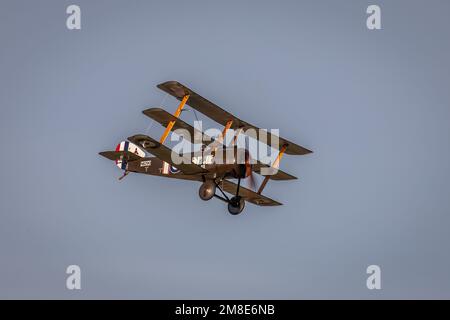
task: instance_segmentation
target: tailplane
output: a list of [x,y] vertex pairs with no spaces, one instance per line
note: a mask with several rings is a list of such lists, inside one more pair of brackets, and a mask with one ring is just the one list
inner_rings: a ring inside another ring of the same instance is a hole
[[136,145],[130,142],[126,141],[122,141],[116,146],[115,151],[108,151],[100,152],[99,154],[109,159],[114,161],[119,168],[123,170],[127,170],[127,162],[137,160],[146,156],[146,153]]

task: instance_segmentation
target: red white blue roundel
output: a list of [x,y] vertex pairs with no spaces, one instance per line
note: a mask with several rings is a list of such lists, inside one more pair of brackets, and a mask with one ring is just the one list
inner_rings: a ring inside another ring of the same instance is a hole
[[163,165],[163,171],[162,169],[163,174],[175,174],[179,172],[180,172],[180,170],[166,162],[164,162]]

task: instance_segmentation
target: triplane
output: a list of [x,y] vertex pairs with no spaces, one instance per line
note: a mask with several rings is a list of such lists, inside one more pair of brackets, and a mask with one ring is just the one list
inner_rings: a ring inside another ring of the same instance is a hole
[[[215,197],[227,203],[229,212],[234,215],[242,213],[246,201],[259,206],[276,206],[282,204],[263,195],[262,192],[269,180],[292,180],[297,178],[278,169],[281,158],[284,154],[295,155],[303,155],[313,152],[305,148],[273,134],[262,130],[236,117],[204,98],[185,86],[175,81],[170,81],[157,85],[157,87],[181,101],[176,111],[173,115],[160,108],[152,108],[142,111],[145,115],[151,118],[166,128],[159,141],[142,134],[132,136],[117,145],[115,151],[105,151],[98,154],[116,162],[117,166],[125,172],[119,179],[121,179],[131,172],[201,182],[199,193],[201,200],[209,200]],[[239,148],[236,142],[239,135],[244,134],[249,131],[255,132],[254,138],[274,148],[279,148],[277,157],[272,163],[266,164],[250,157],[250,153],[247,149]],[[215,140],[185,122],[179,118],[186,104],[225,127],[222,132]],[[177,131],[184,130],[192,143],[198,142],[200,135],[201,150],[190,153],[177,154],[171,149],[163,144],[171,131]],[[248,179],[253,185],[253,172],[266,176],[256,192],[241,185],[241,179]],[[231,146],[226,146],[224,139],[231,128],[235,133]],[[214,161],[225,154],[227,161]],[[148,157],[145,152],[152,153],[156,157]],[[236,184],[228,179],[238,179]],[[264,137],[260,132],[265,132]],[[227,193],[232,195],[230,198]]]

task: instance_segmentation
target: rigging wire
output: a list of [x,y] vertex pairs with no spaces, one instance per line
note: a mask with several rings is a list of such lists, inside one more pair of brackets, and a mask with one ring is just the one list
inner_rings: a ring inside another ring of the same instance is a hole
[[[155,120],[151,119],[151,121],[149,125],[147,127],[145,131],[145,135],[148,135],[150,130],[153,126],[155,122]],[[164,103],[168,95],[167,92],[162,99],[162,100],[159,105],[162,106]]]

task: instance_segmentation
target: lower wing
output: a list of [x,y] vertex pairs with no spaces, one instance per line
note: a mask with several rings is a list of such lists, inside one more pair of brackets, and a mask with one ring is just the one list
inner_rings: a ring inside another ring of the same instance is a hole
[[[245,200],[256,205],[261,206],[277,206],[282,204],[274,200],[252,191],[241,186],[239,186],[239,195]],[[237,190],[237,184],[234,183],[228,180],[223,180],[219,185],[224,191],[229,193],[235,195]]]

